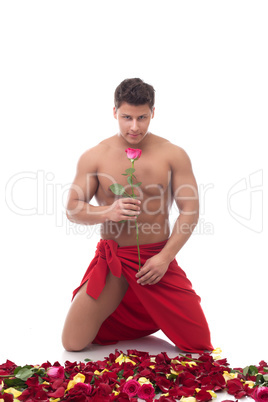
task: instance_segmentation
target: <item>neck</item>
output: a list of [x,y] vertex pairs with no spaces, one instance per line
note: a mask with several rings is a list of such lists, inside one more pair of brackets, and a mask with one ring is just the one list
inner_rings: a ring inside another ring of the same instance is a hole
[[152,134],[151,132],[147,132],[146,136],[138,143],[136,144],[132,144],[125,140],[125,139],[119,132],[117,135],[119,142],[122,146],[131,148],[135,149],[139,149],[143,150],[147,145],[150,140],[150,138]]

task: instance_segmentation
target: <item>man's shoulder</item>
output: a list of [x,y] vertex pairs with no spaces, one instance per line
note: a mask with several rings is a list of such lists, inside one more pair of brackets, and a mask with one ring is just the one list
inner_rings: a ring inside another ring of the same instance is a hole
[[165,141],[161,146],[161,153],[166,156],[168,162],[171,170],[173,171],[177,171],[177,170],[181,171],[182,169],[189,168],[191,165],[191,161],[189,156],[185,150],[182,147],[175,144],[169,141]]
[[171,158],[175,156],[179,157],[180,156],[184,156],[186,153],[186,151],[181,147],[177,145],[162,137],[158,137],[157,135],[158,139],[156,140],[161,146],[163,151],[166,151]]
[[181,152],[185,151],[179,146],[173,143],[167,139],[168,138],[163,137],[153,134],[151,134],[152,138],[152,142],[155,142],[153,143],[164,145],[171,150],[172,150],[175,152]]
[[106,140],[102,141],[96,145],[91,147],[84,151],[84,152],[81,156],[81,158],[85,159],[91,157],[89,158],[93,158],[93,157],[97,159],[100,155],[102,153],[109,148],[109,143],[108,143]]
[[79,171],[84,172],[93,171],[97,171],[98,169],[99,162],[103,157],[103,156],[107,151],[108,147],[109,146],[102,142],[84,151],[80,158],[79,158],[77,167]]

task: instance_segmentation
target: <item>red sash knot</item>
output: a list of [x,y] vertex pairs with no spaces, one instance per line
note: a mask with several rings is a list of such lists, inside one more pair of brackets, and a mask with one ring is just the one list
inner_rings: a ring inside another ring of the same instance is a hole
[[113,276],[120,278],[122,274],[122,267],[120,259],[117,255],[118,243],[113,240],[100,239],[97,245],[95,256],[91,262],[84,278],[87,277],[88,281],[87,288],[87,293],[95,299],[98,299],[105,285],[106,281],[106,277],[110,270]]

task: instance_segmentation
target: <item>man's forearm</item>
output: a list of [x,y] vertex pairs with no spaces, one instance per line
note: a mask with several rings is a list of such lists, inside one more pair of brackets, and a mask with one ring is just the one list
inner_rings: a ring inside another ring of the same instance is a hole
[[161,250],[160,254],[163,255],[170,263],[174,259],[176,255],[187,241],[192,234],[194,229],[197,224],[199,216],[199,213],[189,214],[185,213],[182,211],[179,216],[175,223],[172,233],[163,249]]
[[66,213],[67,217],[70,221],[75,223],[87,225],[91,225],[103,223],[107,220],[107,211],[111,206],[94,206],[83,201],[76,200],[78,201],[73,202],[72,205],[68,206]]

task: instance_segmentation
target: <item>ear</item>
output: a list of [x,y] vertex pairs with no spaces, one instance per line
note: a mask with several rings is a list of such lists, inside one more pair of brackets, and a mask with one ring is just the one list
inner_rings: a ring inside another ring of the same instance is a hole
[[115,106],[113,109],[113,114],[115,119],[117,119],[117,112]]
[[151,118],[153,118],[154,117],[155,107],[153,107]]

